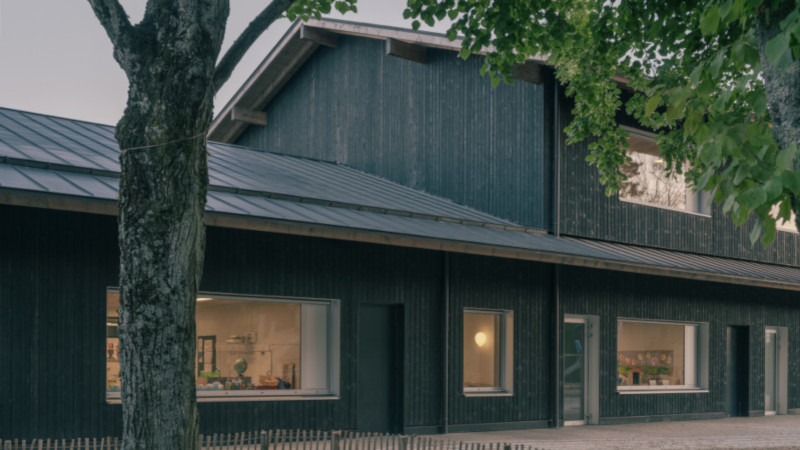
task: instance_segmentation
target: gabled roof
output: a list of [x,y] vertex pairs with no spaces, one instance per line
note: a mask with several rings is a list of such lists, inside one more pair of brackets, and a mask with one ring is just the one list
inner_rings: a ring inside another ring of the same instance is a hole
[[[356,36],[375,40],[392,41],[424,48],[435,48],[458,52],[461,48],[461,40],[450,41],[443,34],[329,19],[319,20],[312,19],[307,22],[296,21],[225,106],[211,124],[209,135],[209,140],[221,142],[233,142],[249,124],[244,121],[234,120],[234,108],[246,111],[263,111],[283,87],[321,45],[336,46],[336,36],[341,35]],[[531,65],[520,70],[520,77],[523,72],[534,70],[537,62],[543,62],[538,58],[530,59]]]
[[[269,153],[225,144],[209,143],[210,182],[206,218],[209,225],[492,256],[674,277],[794,290],[800,290],[800,272],[798,268],[566,237],[556,237],[539,230],[529,229],[438,197],[414,190],[339,164]],[[0,108],[0,203],[115,215],[119,175],[118,150],[112,127]]]

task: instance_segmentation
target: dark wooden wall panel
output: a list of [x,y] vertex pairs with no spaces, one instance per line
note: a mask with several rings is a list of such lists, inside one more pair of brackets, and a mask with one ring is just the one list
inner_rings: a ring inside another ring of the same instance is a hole
[[[563,132],[561,138],[561,160],[560,171],[562,179],[560,198],[561,203],[560,226],[561,233],[575,236],[697,253],[796,266],[800,265],[797,255],[800,248],[800,234],[778,231],[774,243],[765,249],[760,243],[751,246],[749,238],[752,222],[735,229],[730,215],[723,216],[720,205],[713,205],[711,217],[621,201],[616,194],[610,197],[606,196],[595,167],[589,165],[584,159],[589,153],[587,141],[567,146]],[[571,104],[562,98],[560,117],[561,129],[569,123]]]
[[[465,424],[536,421],[549,419],[552,385],[550,379],[551,362],[552,357],[549,337],[553,331],[549,325],[552,278],[552,265],[461,255],[451,255],[450,351],[450,403],[449,422],[454,425]],[[507,309],[514,312],[514,395],[510,397],[466,397],[463,392],[463,312],[465,308]]]
[[0,437],[46,436],[50,437],[97,436],[114,431],[119,416],[113,407],[106,405],[104,396],[105,362],[103,358],[105,334],[105,287],[117,284],[116,218],[15,207],[0,206],[0,336],[0,365],[5,368],[0,375]]
[[[800,332],[800,309],[794,293],[789,292],[674,279],[577,268],[565,268],[562,273],[561,296],[564,314],[588,314],[600,316],[600,412],[601,418],[696,413],[725,413],[726,360],[726,326],[731,325],[750,326],[750,410],[764,410],[764,326],[786,326],[790,337],[789,358],[789,408],[800,407],[800,394],[796,375],[800,369],[800,349],[798,339]],[[658,320],[707,322],[709,326],[709,393],[685,394],[653,394],[621,395],[616,392],[617,357],[617,321],[619,317]]]
[[479,76],[480,56],[462,62],[455,52],[429,49],[427,65],[385,55],[384,41],[340,36],[338,49],[321,48],[296,74],[267,108],[269,123],[266,127],[250,126],[236,143],[277,152],[343,163],[416,189],[420,189],[525,225],[543,228],[549,225],[544,216],[549,199],[550,171],[545,160],[546,137],[552,133],[543,131],[543,117],[551,111],[551,105],[543,105],[543,86],[520,81],[493,89],[488,78]]

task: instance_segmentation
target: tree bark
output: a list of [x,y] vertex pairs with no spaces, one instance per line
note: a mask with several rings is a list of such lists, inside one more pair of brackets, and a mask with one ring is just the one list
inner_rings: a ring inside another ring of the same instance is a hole
[[115,0],[89,0],[115,46],[115,56],[130,81],[127,107],[115,131],[121,151],[121,170],[119,200],[120,289],[121,293],[119,317],[124,449],[198,449],[199,445],[194,373],[196,342],[195,313],[197,292],[202,271],[205,240],[203,218],[208,182],[205,138],[212,118],[215,64],[221,46],[228,9],[227,0],[176,1],[149,1],[143,21],[132,28]]
[[[782,149],[794,144],[800,144],[800,60],[794,60],[786,67],[776,67],[766,56],[766,44],[781,32],[780,23],[795,7],[794,0],[768,1],[756,17],[756,32],[758,37],[760,57],[766,97],[773,127],[772,132]],[[792,209],[795,213],[795,223],[800,230],[800,199],[792,196]],[[794,164],[794,171],[800,170],[800,158],[796,158]]]

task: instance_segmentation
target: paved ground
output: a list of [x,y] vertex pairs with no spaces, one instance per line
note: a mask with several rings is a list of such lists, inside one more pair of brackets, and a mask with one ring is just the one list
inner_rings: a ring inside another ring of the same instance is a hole
[[583,426],[554,429],[542,429],[468,433],[453,433],[441,436],[449,441],[480,442],[502,442],[514,444],[525,444],[535,448],[552,449],[715,449],[737,448],[758,449],[764,448],[800,449],[800,415],[775,416],[719,419],[620,425]]

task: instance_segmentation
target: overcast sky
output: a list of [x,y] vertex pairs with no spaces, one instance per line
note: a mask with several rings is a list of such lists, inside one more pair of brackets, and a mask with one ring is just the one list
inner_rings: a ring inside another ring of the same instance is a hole
[[[122,114],[127,96],[127,80],[112,55],[112,46],[86,0],[0,0],[0,106],[5,107],[114,125]],[[215,99],[216,111],[224,105],[290,26],[286,19],[274,24],[253,46]],[[349,20],[410,28],[410,21],[402,20],[402,12],[405,2],[401,0],[358,0],[359,13],[342,16],[334,13],[331,17]],[[231,12],[224,45],[225,49],[264,6],[267,0],[231,0]],[[121,0],[133,22],[140,20],[144,10],[145,0]]]

